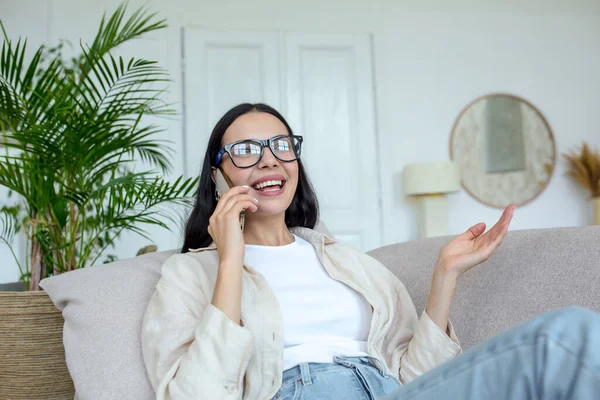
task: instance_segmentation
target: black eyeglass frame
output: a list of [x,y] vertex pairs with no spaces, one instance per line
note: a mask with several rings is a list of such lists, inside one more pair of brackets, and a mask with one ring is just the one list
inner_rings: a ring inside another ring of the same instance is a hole
[[[302,135],[293,135],[285,134],[283,135],[278,135],[269,139],[262,140],[256,139],[245,139],[228,144],[221,148],[215,159],[215,167],[219,166],[225,153],[227,153],[235,167],[240,168],[249,168],[259,163],[263,156],[265,147],[269,148],[274,156],[280,161],[285,162],[292,162],[297,160],[300,158],[303,139]],[[251,142],[260,146],[260,154],[257,161],[254,164],[246,166],[239,166],[235,163],[234,158],[231,153],[231,148],[236,145],[245,142]],[[292,148],[296,157],[292,160],[283,160],[278,157],[273,147],[273,143],[277,140],[283,138],[291,137],[297,140],[299,142]]]

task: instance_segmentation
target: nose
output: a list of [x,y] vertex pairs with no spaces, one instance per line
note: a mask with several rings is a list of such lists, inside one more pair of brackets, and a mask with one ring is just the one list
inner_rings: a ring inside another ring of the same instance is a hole
[[279,161],[274,155],[270,147],[265,147],[263,153],[263,155],[257,166],[259,168],[264,168],[275,167],[279,165]]

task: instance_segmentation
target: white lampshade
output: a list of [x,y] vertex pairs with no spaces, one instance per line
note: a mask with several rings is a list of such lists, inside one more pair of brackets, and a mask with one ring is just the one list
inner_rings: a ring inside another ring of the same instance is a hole
[[407,196],[435,194],[446,194],[456,192],[460,190],[460,175],[458,165],[450,161],[444,161],[442,162],[433,162],[409,164],[404,166],[403,175],[403,181],[404,191]]

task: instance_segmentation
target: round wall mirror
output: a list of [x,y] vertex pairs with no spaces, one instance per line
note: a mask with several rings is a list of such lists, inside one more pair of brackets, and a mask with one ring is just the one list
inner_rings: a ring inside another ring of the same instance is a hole
[[549,125],[541,113],[529,102],[519,97],[508,94],[491,94],[479,98],[467,105],[458,117],[452,130],[450,144],[450,158],[459,165],[462,186],[471,196],[483,203],[493,207],[502,208],[514,202],[517,206],[531,202],[543,191],[550,181],[556,162],[556,148],[554,138]]

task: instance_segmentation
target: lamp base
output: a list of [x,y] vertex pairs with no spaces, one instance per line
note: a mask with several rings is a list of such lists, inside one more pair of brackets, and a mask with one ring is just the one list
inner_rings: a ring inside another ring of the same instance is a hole
[[434,195],[426,195],[418,196],[419,218],[419,238],[421,239],[439,236],[443,236],[448,235],[448,200],[447,195],[441,194]]

